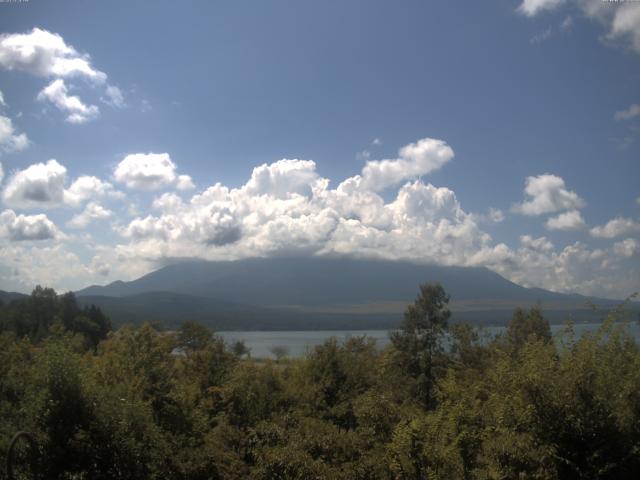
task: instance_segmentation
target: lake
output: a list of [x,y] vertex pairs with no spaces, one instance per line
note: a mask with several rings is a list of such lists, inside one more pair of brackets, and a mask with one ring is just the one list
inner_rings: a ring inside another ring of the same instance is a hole
[[[240,340],[250,349],[251,356],[255,358],[274,358],[271,349],[277,346],[287,347],[289,357],[301,357],[316,346],[321,344],[331,337],[335,337],[341,340],[354,336],[366,336],[375,340],[377,347],[384,348],[389,342],[389,330],[323,330],[319,331],[231,331],[218,333],[228,344]],[[586,324],[575,324],[574,329],[577,338],[587,332],[596,330],[601,324],[588,323]],[[483,327],[483,335],[490,338],[503,331],[504,327]],[[629,329],[636,339],[640,341],[640,326],[636,321],[630,324]],[[565,325],[551,325],[552,334],[556,334],[564,329]]]

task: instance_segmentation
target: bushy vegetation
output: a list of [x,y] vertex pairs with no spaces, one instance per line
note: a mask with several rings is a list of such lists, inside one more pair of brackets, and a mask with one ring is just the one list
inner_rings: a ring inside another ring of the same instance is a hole
[[[45,479],[391,479],[637,478],[640,467],[640,352],[619,311],[609,316],[598,331],[574,339],[570,325],[561,337],[553,339],[540,309],[517,310],[504,334],[489,341],[469,325],[449,325],[448,297],[440,285],[424,285],[388,347],[380,352],[367,337],[329,340],[302,359],[289,359],[283,349],[277,361],[253,361],[240,346],[230,347],[206,328],[188,321],[175,333],[161,332],[150,324],[109,331],[109,322],[97,308],[78,309],[72,294],[57,297],[52,290],[37,288],[29,299],[0,307],[0,452],[5,453],[12,435],[21,429],[32,433],[38,446],[36,472]],[[445,333],[449,347],[442,348]]]

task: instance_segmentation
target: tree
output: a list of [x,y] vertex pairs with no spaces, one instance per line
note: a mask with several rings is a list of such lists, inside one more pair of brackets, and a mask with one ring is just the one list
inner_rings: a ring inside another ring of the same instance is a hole
[[205,326],[192,321],[186,321],[181,326],[179,331],[178,342],[180,347],[196,350],[204,349],[213,339],[213,334],[210,329]]
[[513,352],[518,352],[531,336],[536,337],[545,342],[549,342],[551,338],[550,326],[548,321],[543,316],[541,307],[538,305],[528,311],[518,308],[515,311],[505,333],[505,338]]
[[232,344],[231,349],[234,354],[239,358],[243,357],[244,355],[248,355],[250,354],[250,350],[242,340],[238,340]]
[[434,373],[436,356],[442,353],[441,339],[448,326],[448,320],[451,314],[448,308],[449,297],[440,283],[431,284],[427,283],[420,286],[420,292],[413,305],[408,305],[400,330],[392,333],[391,340],[398,366],[415,381],[414,393],[420,403],[427,408],[432,408],[434,404],[434,392],[435,380]]
[[278,362],[289,355],[289,351],[288,347],[284,346],[275,346],[270,349],[270,351],[276,359]]

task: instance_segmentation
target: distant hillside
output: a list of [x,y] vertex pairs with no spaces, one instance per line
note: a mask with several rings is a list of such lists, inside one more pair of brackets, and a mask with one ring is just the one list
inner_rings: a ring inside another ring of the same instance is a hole
[[326,314],[244,305],[170,292],[148,292],[125,297],[87,296],[79,296],[78,300],[81,305],[93,304],[101,308],[112,320],[114,327],[126,323],[139,324],[146,321],[158,322],[165,328],[171,329],[179,326],[183,321],[190,320],[202,323],[218,331],[231,330],[330,330],[353,329],[383,329],[396,328],[402,315],[389,313],[368,315],[350,314]]
[[420,283],[440,281],[451,296],[452,321],[467,321],[478,324],[505,324],[517,306],[530,307],[539,302],[549,320],[555,323],[562,322],[570,317],[575,321],[598,321],[604,313],[592,311],[587,302],[591,301],[606,309],[618,302],[556,293],[537,288],[533,289],[524,288],[487,269],[420,265],[404,262],[325,258],[273,258],[220,262],[193,261],[168,266],[130,282],[117,281],[105,286],[93,286],[77,292],[80,302],[97,304],[118,324],[128,322],[137,323],[147,320],[158,321],[170,328],[185,320],[199,321],[219,330],[363,329],[392,328],[398,325],[407,304],[415,298]]
[[227,262],[186,262],[168,266],[129,282],[118,281],[103,287],[93,286],[77,292],[79,296],[95,295],[119,297],[151,292],[170,292],[259,306],[298,306],[349,305],[397,301],[406,302],[414,300],[420,283],[439,281],[455,301],[478,300],[578,303],[585,303],[587,299],[578,295],[566,295],[539,289],[524,288],[485,268],[473,268],[421,265],[405,262],[313,257],[315,258],[258,258]]
[[0,301],[4,303],[7,303],[13,300],[21,299],[26,297],[26,295],[21,293],[13,292],[8,292],[0,290]]

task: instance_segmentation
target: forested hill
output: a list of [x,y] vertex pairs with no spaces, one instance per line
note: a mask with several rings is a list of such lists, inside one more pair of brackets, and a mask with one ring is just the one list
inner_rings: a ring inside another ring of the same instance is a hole
[[21,293],[13,292],[8,292],[0,290],[0,302],[7,303],[12,302],[10,301],[16,300],[23,299],[27,297],[27,295]]

